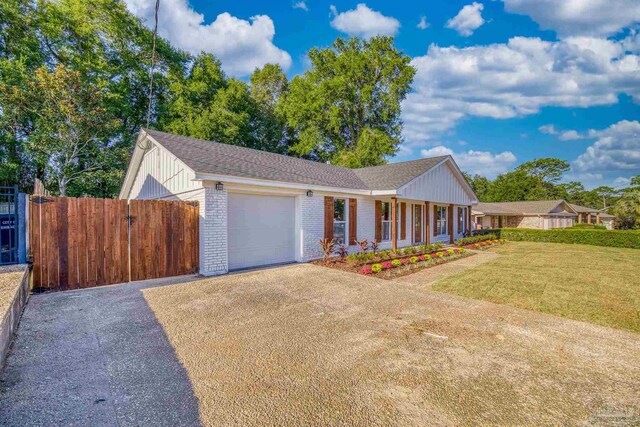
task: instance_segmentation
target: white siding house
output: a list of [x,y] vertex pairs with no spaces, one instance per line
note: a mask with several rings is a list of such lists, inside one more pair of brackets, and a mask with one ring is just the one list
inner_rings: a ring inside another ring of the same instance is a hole
[[[326,238],[344,241],[351,253],[358,250],[355,240],[379,240],[381,248],[401,247],[437,241],[449,242],[471,230],[470,218],[471,207],[478,202],[476,197],[452,158],[448,156],[353,170],[255,150],[172,135],[144,129],[140,134],[120,194],[124,199],[151,199],[196,200],[200,202],[200,273],[204,275],[222,274],[233,270],[278,263],[309,261],[323,256],[319,241]],[[392,221],[394,201],[396,205],[396,222]],[[396,240],[391,239],[395,230]]]

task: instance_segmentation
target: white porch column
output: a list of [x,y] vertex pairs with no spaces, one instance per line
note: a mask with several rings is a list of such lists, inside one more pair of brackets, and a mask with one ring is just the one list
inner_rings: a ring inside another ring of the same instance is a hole
[[227,200],[228,196],[226,190],[215,190],[215,183],[204,182],[204,200],[200,202],[200,274],[207,276],[212,276],[228,273],[227,221]]

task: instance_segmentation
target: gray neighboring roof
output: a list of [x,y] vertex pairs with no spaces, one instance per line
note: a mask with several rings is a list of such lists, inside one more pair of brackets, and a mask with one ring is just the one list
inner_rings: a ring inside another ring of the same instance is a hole
[[600,218],[615,218],[615,216],[607,213],[595,208],[591,208],[579,205],[574,204],[570,204],[570,205],[576,212],[580,213],[584,213],[599,214]]
[[482,202],[472,208],[473,211],[485,214],[501,214],[505,215],[526,214],[550,214],[552,210],[565,201],[561,199],[557,200],[529,201],[509,202],[487,203]]
[[444,156],[358,169],[352,169],[258,150],[175,135],[150,129],[143,129],[148,135],[172,153],[197,173],[224,175],[287,182],[363,190],[394,190],[398,188],[432,168],[449,156]]

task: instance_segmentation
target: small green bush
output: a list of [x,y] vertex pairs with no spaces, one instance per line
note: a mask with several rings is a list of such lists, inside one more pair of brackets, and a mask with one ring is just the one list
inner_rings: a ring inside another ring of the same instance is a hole
[[613,230],[570,228],[555,229],[547,230],[516,228],[506,228],[502,229],[491,230],[501,238],[513,241],[527,241],[557,243],[580,244],[626,248],[640,249],[640,231],[630,230]]
[[489,240],[496,240],[498,237],[494,234],[484,234],[482,235],[477,235],[458,239],[454,242],[459,246],[464,246]]

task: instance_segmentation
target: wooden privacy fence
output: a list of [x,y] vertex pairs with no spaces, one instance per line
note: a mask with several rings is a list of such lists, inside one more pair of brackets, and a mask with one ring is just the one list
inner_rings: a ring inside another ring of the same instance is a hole
[[199,211],[197,202],[160,201],[154,200],[127,200],[30,196],[30,241],[33,264],[33,288],[67,290],[194,273],[198,271],[199,251]]

